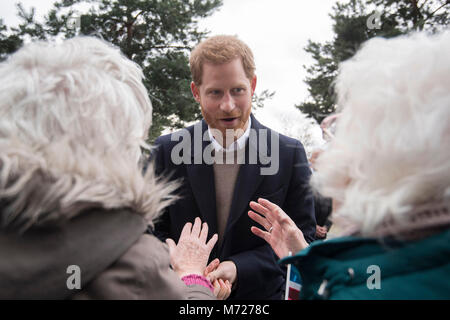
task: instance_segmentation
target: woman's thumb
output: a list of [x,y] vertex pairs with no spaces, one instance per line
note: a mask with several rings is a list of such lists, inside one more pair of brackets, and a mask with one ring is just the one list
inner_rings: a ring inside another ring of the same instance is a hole
[[172,239],[168,238],[167,237],[166,241],[165,241],[169,248],[169,253],[171,254],[176,247],[176,245],[174,241]]

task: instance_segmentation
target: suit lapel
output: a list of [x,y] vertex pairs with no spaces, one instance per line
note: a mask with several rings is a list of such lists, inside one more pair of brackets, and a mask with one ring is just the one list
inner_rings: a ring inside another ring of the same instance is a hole
[[200,164],[196,163],[200,159],[202,159],[203,151],[211,142],[208,140],[203,142],[203,135],[207,129],[206,123],[204,120],[197,124],[202,128],[194,128],[194,135],[192,139],[191,150],[191,164],[187,164],[186,167],[188,178],[190,184],[196,201],[202,216],[202,221],[208,224],[210,234],[217,233],[216,201],[213,166],[203,162]]

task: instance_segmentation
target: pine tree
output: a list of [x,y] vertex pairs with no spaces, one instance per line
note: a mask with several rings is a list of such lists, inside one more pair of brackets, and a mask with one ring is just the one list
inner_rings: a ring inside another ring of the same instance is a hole
[[[36,21],[34,9],[26,11],[22,5],[18,5],[19,15],[21,22],[18,27],[12,29],[14,38],[5,38],[0,32],[0,41],[11,41],[15,39],[38,39],[49,40],[57,38],[70,38],[76,35],[88,35],[100,37],[118,46],[125,55],[142,67],[145,77],[144,83],[149,93],[153,106],[153,124],[149,133],[150,143],[160,134],[164,127],[183,127],[185,123],[201,118],[200,108],[193,98],[189,88],[191,79],[188,61],[189,52],[207,33],[198,30],[197,21],[211,14],[222,4],[222,0],[65,0],[61,0],[54,3],[53,8],[47,13],[43,22]],[[17,49],[19,42],[13,42],[11,49],[4,51],[2,42],[2,52],[9,53]],[[90,8],[81,12],[80,3],[88,3]]]
[[0,20],[0,62],[6,59],[6,57],[10,54],[14,52],[22,45],[22,41],[21,38],[14,34],[11,34],[10,31],[7,26],[3,24],[3,20],[1,18]]
[[333,20],[334,40],[322,43],[309,40],[305,50],[313,56],[314,64],[305,68],[308,74],[305,82],[308,86],[309,96],[308,100],[296,106],[303,112],[316,119],[319,123],[329,114],[335,111],[335,97],[333,82],[337,75],[339,63],[352,57],[363,42],[373,37],[379,36],[388,38],[413,31],[426,30],[430,32],[435,32],[448,26],[450,14],[450,0],[444,0],[351,0],[345,3],[336,2],[330,15]]

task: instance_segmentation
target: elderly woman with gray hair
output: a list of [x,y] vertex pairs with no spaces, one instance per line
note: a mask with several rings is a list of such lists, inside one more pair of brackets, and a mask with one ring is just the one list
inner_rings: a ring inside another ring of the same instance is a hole
[[207,241],[207,227],[197,219],[194,224],[187,223],[177,246],[172,240],[166,245],[148,232],[163,208],[175,199],[170,194],[178,187],[156,179],[150,169],[143,176],[140,158],[142,148],[148,148],[144,141],[151,123],[152,107],[146,90],[142,83],[143,74],[139,67],[105,42],[92,38],[75,38],[54,44],[41,42],[27,45],[0,65],[0,299],[184,299],[193,298],[202,299],[225,298],[231,290],[229,285],[223,282],[212,284],[203,276],[210,253],[217,239],[217,234]]
[[281,208],[263,199],[251,203],[250,217],[263,227],[252,227],[252,232],[269,243],[284,264],[293,263],[300,272],[303,285],[300,294],[302,299],[450,299],[450,137],[450,31],[435,35],[417,34],[390,39],[376,38],[368,41],[353,58],[341,64],[336,82],[337,95],[341,113],[337,121],[336,134],[329,147],[321,153],[316,162],[317,170],[312,176],[311,185],[323,195],[332,198],[335,204],[332,216],[335,228],[341,230],[343,237],[307,244],[300,231]]

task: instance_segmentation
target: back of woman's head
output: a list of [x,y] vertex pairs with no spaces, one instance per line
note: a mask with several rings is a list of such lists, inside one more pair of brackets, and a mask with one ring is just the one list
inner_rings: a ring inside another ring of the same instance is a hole
[[[148,183],[143,181],[138,161],[151,121],[152,107],[146,90],[142,82],[143,74],[139,66],[122,55],[119,50],[99,39],[84,37],[79,37],[57,43],[39,42],[26,45],[0,65],[0,199],[10,204],[0,214],[0,226],[26,225],[45,220],[49,217],[71,216],[79,212],[83,206],[118,207],[131,207],[144,211],[149,210],[152,197],[142,197],[143,193],[149,192]],[[47,218],[38,213],[46,210]]]
[[151,123],[151,105],[145,88],[142,83],[143,74],[138,66],[121,55],[120,51],[98,39],[85,37],[67,40],[61,43],[38,42],[27,45],[9,58],[0,68],[0,108],[2,116],[0,120],[0,139],[7,139],[14,137],[31,148],[41,145],[46,145],[64,138],[76,141],[94,152],[101,152],[116,148],[136,154],[139,144],[145,141],[147,131]]
[[317,160],[317,170],[311,182],[323,195],[332,197],[341,204],[334,215],[340,221],[347,221],[356,225],[363,234],[369,234],[386,219],[393,219],[401,223],[412,209],[428,204],[450,200],[450,60],[448,56],[450,49],[450,31],[436,35],[416,34],[390,39],[375,38],[366,42],[353,58],[341,64],[336,82],[339,109],[343,112],[337,122],[336,135],[330,146]]

